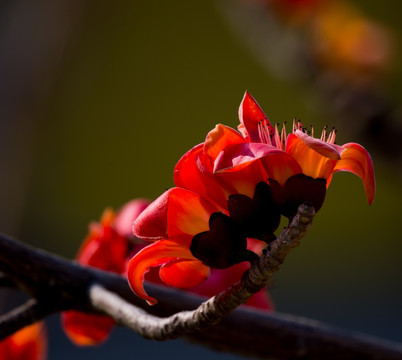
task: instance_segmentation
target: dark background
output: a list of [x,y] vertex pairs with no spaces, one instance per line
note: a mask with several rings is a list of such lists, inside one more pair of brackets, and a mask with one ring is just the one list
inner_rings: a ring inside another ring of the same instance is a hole
[[[97,220],[106,206],[117,208],[134,197],[154,198],[173,185],[173,167],[183,153],[204,140],[206,133],[219,122],[236,128],[238,123],[237,110],[246,88],[252,93],[273,123],[291,120],[296,117],[320,130],[328,121],[327,109],[313,89],[303,82],[285,80],[269,72],[231,28],[214,1],[91,1],[36,1],[20,0],[0,2],[0,104],[2,111],[0,122],[0,230],[29,243],[72,259],[92,220]],[[354,175],[345,173],[335,174],[325,203],[300,247],[292,252],[271,285],[271,294],[279,311],[310,317],[334,325],[402,342],[401,230],[401,163],[387,158],[367,147],[373,158],[376,172],[377,195],[372,207],[368,206],[361,181]],[[212,352],[180,340],[161,343],[145,340],[125,329],[116,329],[107,343],[97,348],[80,349],[73,346],[60,330],[58,316],[49,319],[50,330],[49,359],[101,359],[146,357],[150,359],[200,357],[234,359],[233,355]],[[384,77],[383,84],[393,102],[398,106],[402,95],[401,36],[400,10],[392,0],[375,1],[354,1],[366,15],[386,25],[394,35],[394,59]],[[337,143],[357,142],[365,145],[363,138],[351,138],[346,123],[338,128]],[[3,292],[0,303],[12,298]]]

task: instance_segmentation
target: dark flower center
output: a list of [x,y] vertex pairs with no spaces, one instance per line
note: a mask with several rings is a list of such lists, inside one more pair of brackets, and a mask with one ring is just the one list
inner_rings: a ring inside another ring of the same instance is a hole
[[269,179],[273,200],[280,208],[281,213],[288,218],[292,218],[297,212],[299,205],[306,203],[310,204],[314,207],[316,212],[320,209],[324,201],[326,193],[326,179],[320,178],[315,179],[303,174],[298,174],[289,178],[283,187],[276,181],[272,179]]
[[254,195],[252,199],[245,195],[240,194],[236,194],[229,196],[228,205],[228,209],[230,216],[239,227],[246,237],[258,239],[268,243],[275,239],[273,233],[279,225],[280,221],[280,208],[274,203],[269,185],[265,182],[261,182],[256,186]]
[[243,261],[254,261],[258,256],[247,249],[247,238],[240,232],[239,232],[236,225],[230,217],[218,212],[212,214],[209,220],[209,224],[210,230],[198,234],[193,237],[190,249],[193,255],[200,260],[206,265],[212,268],[223,269]]
[[275,239],[273,233],[278,227],[280,220],[280,209],[273,200],[269,184],[261,182],[256,186],[254,195],[252,199],[245,195],[240,194],[236,194],[229,196],[228,203],[229,216],[221,213],[213,213],[209,220],[209,224],[210,230],[198,234],[193,237],[190,249],[193,255],[200,260],[206,265],[212,268],[222,269],[243,261],[248,261],[252,262],[259,258],[256,254],[247,249],[247,238],[254,238],[264,241],[268,243]]

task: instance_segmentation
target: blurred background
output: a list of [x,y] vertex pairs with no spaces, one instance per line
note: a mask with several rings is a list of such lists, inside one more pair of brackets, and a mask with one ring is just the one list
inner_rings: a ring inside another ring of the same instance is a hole
[[[309,317],[334,325],[402,342],[402,274],[400,216],[402,167],[401,157],[402,41],[401,4],[391,0],[350,0],[337,6],[320,0],[246,1],[207,0],[194,2],[175,0],[166,2],[126,1],[53,1],[3,0],[0,4],[0,163],[0,230],[33,245],[72,259],[87,232],[88,222],[98,220],[105,206],[117,208],[135,197],[155,198],[173,184],[173,166],[188,149],[204,140],[206,133],[219,122],[236,128],[238,123],[237,110],[245,90],[249,90],[273,123],[291,122],[295,116],[307,125],[314,124],[317,135],[324,125],[337,128],[337,143],[358,142],[370,150],[376,171],[377,195],[372,207],[368,206],[361,181],[353,174],[339,173],[334,176],[324,204],[301,246],[292,252],[273,281],[270,291],[278,311]],[[61,331],[58,316],[48,319],[50,340],[49,359],[109,359],[117,354],[121,360],[143,355],[155,360],[162,355],[179,358],[208,356],[212,359],[238,359],[235,355],[217,353],[179,340],[160,343],[145,340],[125,329],[115,329],[109,341],[102,346],[85,350],[74,347]],[[1,291],[0,305],[14,298],[12,294]]]

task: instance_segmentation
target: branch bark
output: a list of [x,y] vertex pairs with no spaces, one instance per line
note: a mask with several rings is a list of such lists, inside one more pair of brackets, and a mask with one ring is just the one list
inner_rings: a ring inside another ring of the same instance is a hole
[[313,206],[301,205],[296,215],[288,227],[268,246],[267,250],[256,263],[252,264],[251,268],[245,272],[241,280],[228,289],[204,302],[195,311],[183,311],[163,319],[144,317],[142,312],[135,311],[121,303],[117,306],[118,299],[103,291],[101,287],[92,286],[89,293],[91,301],[95,308],[110,315],[121,323],[147,338],[162,340],[174,338],[204,329],[219,322],[222,318],[247,301],[247,299],[267,285],[273,274],[277,271],[287,255],[299,242],[311,225],[315,212]]
[[47,306],[43,303],[38,303],[37,299],[29,299],[27,302],[5,314],[0,317],[0,339],[1,339],[21,329],[22,327],[27,326],[37,321],[41,320],[45,317],[53,313],[52,307]]
[[[148,291],[160,300],[158,305],[151,307],[133,295],[125,278],[119,275],[81,266],[78,264],[30,247],[11,239],[4,235],[0,235],[0,271],[35,299],[31,305],[13,312],[22,316],[15,316],[10,313],[0,317],[0,337],[6,336],[18,329],[42,318],[51,312],[72,309],[89,312],[105,311],[113,316],[118,322],[131,327],[129,320],[150,328],[159,328],[163,324],[174,329],[167,337],[174,337],[182,334],[189,339],[212,347],[252,356],[285,359],[289,358],[310,359],[324,358],[329,359],[402,359],[402,345],[338,329],[310,320],[277,313],[270,314],[244,308],[237,309],[230,315],[223,317],[219,325],[211,326],[217,319],[214,308],[219,316],[224,316],[262,286],[279,266],[292,247],[296,246],[311,222],[302,210],[293,222],[300,223],[285,230],[261,259],[244,276],[240,283],[204,303],[196,311],[189,311],[198,307],[202,298],[160,286],[148,284]],[[201,316],[189,330],[176,319],[182,317],[189,319],[198,312]],[[167,331],[159,329],[155,334],[162,334]],[[206,326],[210,326],[207,331],[198,330]],[[150,333],[146,336],[163,339]],[[45,303],[46,312],[39,311]],[[139,330],[142,335],[150,330]],[[267,271],[263,263],[268,262]],[[188,312],[175,314],[184,310]]]

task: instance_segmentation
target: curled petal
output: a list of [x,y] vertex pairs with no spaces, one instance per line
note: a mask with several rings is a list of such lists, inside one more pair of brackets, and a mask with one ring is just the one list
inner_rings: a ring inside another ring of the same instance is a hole
[[107,316],[101,315],[88,314],[76,311],[67,311],[62,313],[62,321],[64,330],[72,342],[80,346],[91,346],[106,341],[115,323],[113,319]]
[[212,171],[213,164],[212,159],[204,154],[204,144],[200,144],[187,152],[179,161],[175,167],[174,172],[174,181],[177,187],[179,187],[193,191],[201,195],[206,198],[212,199],[216,202],[223,205],[225,203],[227,196],[221,186],[213,176]]
[[261,161],[248,162],[248,163],[231,168],[220,171],[215,174],[215,176],[220,182],[222,187],[224,187],[230,195],[237,194],[242,194],[251,198],[253,197],[256,185],[260,182],[267,180],[269,176],[266,170]]
[[168,190],[147,207],[137,219],[134,223],[133,229],[135,236],[146,239],[155,240],[171,238],[185,234],[194,235],[200,232],[208,230],[208,222],[210,215],[214,212],[223,210],[218,205],[207,200],[195,192],[180,188],[173,188]]
[[347,171],[353,173],[361,178],[363,182],[365,189],[366,196],[369,204],[373,202],[375,195],[376,189],[375,178],[372,160],[369,154],[365,148],[358,144],[354,143],[349,143],[342,146],[346,149],[341,153],[341,160],[338,161],[333,171],[334,172],[343,171]]
[[286,152],[294,158],[302,168],[304,174],[313,178],[319,178],[328,179],[330,176],[340,156],[337,146],[326,143],[318,139],[315,139],[297,130],[297,135],[291,134],[288,136],[286,144]]
[[[143,285],[144,277],[151,267],[160,266],[172,261],[175,261],[179,258],[185,260],[197,260],[192,255],[189,249],[189,245],[184,246],[174,241],[166,240],[160,240],[144,248],[131,259],[128,266],[128,272],[127,274],[129,283],[134,293],[139,297],[147,301],[148,305],[153,305],[157,303],[157,300],[146,293]],[[191,241],[191,237],[187,241]]]
[[259,134],[258,125],[260,121],[266,119],[269,130],[271,137],[274,133],[274,129],[268,121],[268,119],[261,108],[256,101],[250,94],[247,90],[239,107],[239,119],[241,124],[238,131],[241,131],[245,138],[249,142],[261,142]]
[[203,153],[204,144],[203,143],[196,146],[183,155],[179,161],[176,165],[174,171],[174,181],[177,187],[187,188],[185,189],[193,190],[192,187],[198,188],[199,190],[201,186],[201,191],[205,192],[204,188],[205,188],[203,181],[202,174],[197,166],[197,160],[199,155]]
[[218,124],[213,130],[209,132],[206,138],[204,145],[204,153],[214,160],[219,154],[223,150],[229,145],[239,143],[245,143],[244,138],[235,130],[227,126],[221,125],[223,124]]
[[331,159],[338,160],[340,159],[340,153],[338,150],[339,147],[316,138],[312,137],[305,133],[297,129],[294,134],[296,136],[306,144],[310,148],[314,150],[323,156]]
[[[229,146],[219,155],[215,163],[214,171],[219,174],[222,173],[233,173],[238,172],[238,177],[252,184],[253,191],[258,182],[265,181],[269,178],[275,179],[279,183],[283,185],[289,177],[302,172],[301,168],[291,155],[270,145],[258,143],[246,143],[244,144],[237,144]],[[243,172],[253,163],[258,163],[260,170],[256,169],[254,172],[254,177],[243,176]],[[244,193],[249,196],[251,194]]]
[[199,285],[206,279],[209,277],[210,271],[208,267],[202,264],[202,262],[198,260],[183,260],[185,261],[179,260],[181,261],[171,262],[166,264],[161,267],[159,274],[161,279],[165,284],[178,288],[187,288]]

